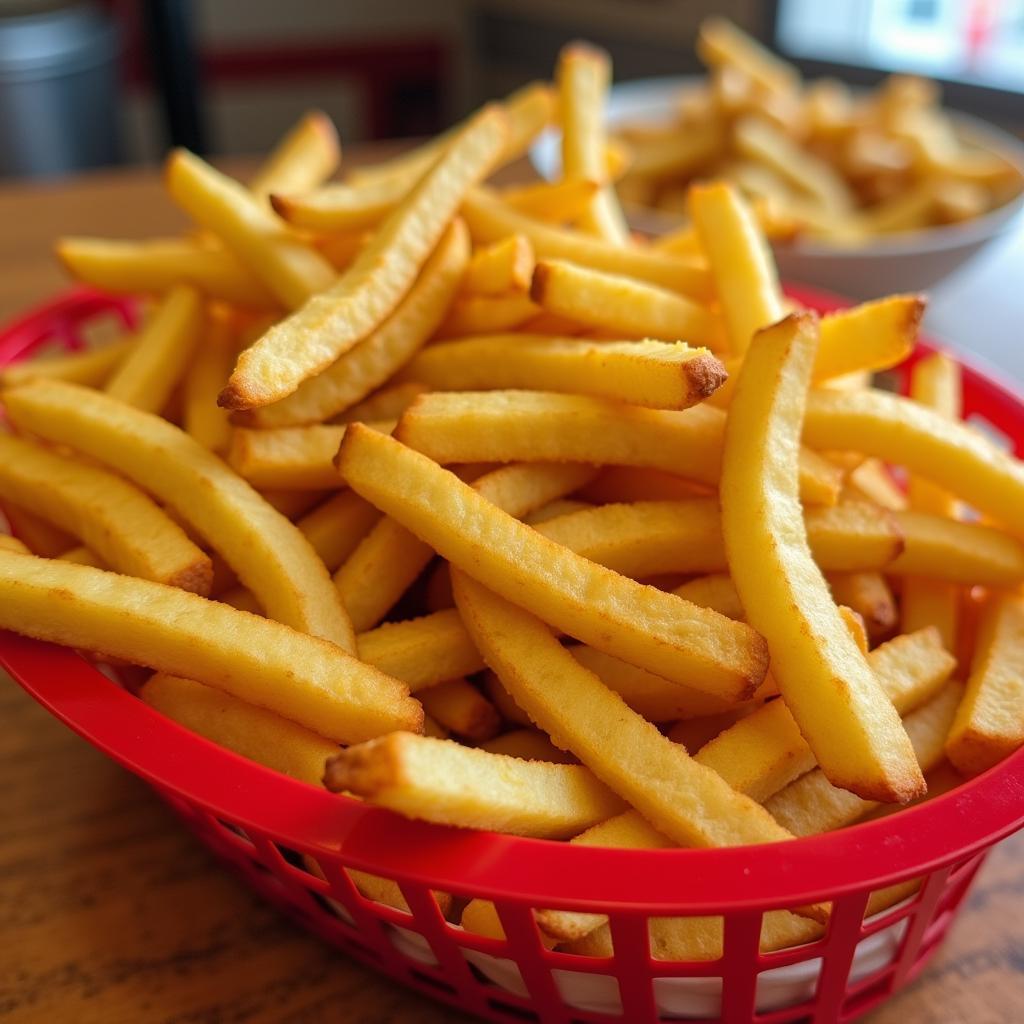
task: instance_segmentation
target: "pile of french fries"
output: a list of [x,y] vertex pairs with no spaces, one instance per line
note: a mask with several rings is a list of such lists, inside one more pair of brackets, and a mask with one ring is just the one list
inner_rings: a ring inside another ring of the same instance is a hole
[[894,74],[871,92],[856,93],[838,79],[824,78],[804,84],[799,71],[722,18],[708,18],[700,28],[696,49],[708,72],[706,80],[682,92],[670,121],[617,125],[617,140],[631,155],[618,189],[627,207],[654,208],[675,216],[689,214],[688,188],[694,181],[712,178],[730,181],[748,197],[768,206],[773,233],[781,238],[798,234],[846,246],[863,245],[878,236],[970,220],[1008,202],[1022,191],[1021,171],[1002,156],[965,137],[942,107],[939,85],[927,79]]
[[[687,195],[697,246],[688,253],[631,238],[604,168],[607,57],[577,44],[562,53],[555,85],[533,84],[408,154],[328,183],[341,158],[332,127],[318,114],[302,121],[247,187],[183,151],[167,160],[167,190],[196,226],[186,237],[135,242],[64,238],[57,252],[78,280],[153,300],[138,332],[97,348],[19,363],[3,370],[0,498],[15,534],[0,542],[0,627],[77,648],[116,666],[147,704],[201,735],[292,777],[435,823],[587,844],[653,849],[777,842],[840,827],[949,787],[951,770],[978,774],[1024,743],[1024,466],[961,422],[958,366],[943,354],[916,363],[910,399],[872,388],[871,373],[900,364],[914,347],[923,299],[898,295],[819,317],[784,297],[758,216],[728,182],[694,186]],[[563,128],[565,178],[505,189],[482,184],[554,120]],[[606,954],[611,940],[602,915],[538,910],[544,941],[583,954]],[[718,956],[721,919],[659,919],[651,927],[657,956]],[[827,905],[768,914],[763,945],[782,947],[821,933]],[[441,907],[470,930],[501,935],[493,905],[478,899],[461,908],[440,893]],[[355,873],[368,898],[405,906],[392,881]],[[904,897],[913,885],[874,895],[873,910]],[[910,487],[897,487],[885,464],[902,466]]]

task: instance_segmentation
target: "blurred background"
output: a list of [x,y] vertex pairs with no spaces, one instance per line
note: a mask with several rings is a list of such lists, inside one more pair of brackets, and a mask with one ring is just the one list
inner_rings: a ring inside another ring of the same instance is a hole
[[156,162],[172,143],[214,155],[263,152],[307,109],[316,105],[332,116],[345,143],[432,133],[492,96],[500,95],[531,79],[550,76],[557,52],[567,40],[583,36],[607,48],[614,58],[616,81],[697,70],[693,41],[699,21],[710,12],[724,14],[812,73],[833,73],[853,82],[872,82],[892,70],[919,72],[945,81],[947,101],[1019,132],[1024,126],[1024,0],[558,0],[287,0],[110,0],[84,3],[55,0],[0,0],[0,177],[52,177],[94,167]]

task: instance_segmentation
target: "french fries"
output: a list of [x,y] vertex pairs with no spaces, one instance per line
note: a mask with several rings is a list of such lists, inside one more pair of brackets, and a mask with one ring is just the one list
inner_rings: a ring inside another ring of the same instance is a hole
[[249,191],[257,197],[269,197],[272,193],[304,192],[318,186],[335,172],[341,159],[341,149],[336,130],[330,118],[321,111],[313,110],[306,114],[281,141],[265,161],[249,183]]
[[134,344],[134,338],[128,337],[99,346],[65,355],[30,358],[0,369],[0,388],[7,388],[37,378],[58,379],[93,387],[102,386],[131,350]]

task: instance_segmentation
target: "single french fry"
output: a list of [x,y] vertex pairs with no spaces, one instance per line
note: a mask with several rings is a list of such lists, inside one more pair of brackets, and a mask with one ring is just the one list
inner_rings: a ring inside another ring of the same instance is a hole
[[0,433],[0,499],[14,502],[77,537],[115,571],[203,594],[209,593],[212,577],[211,560],[157,504],[130,482],[95,465],[62,455],[12,435]]
[[[347,430],[347,425],[316,424],[305,426],[262,430],[258,429],[233,428],[225,460],[237,474],[255,487],[288,490],[307,490],[339,488],[344,485],[333,466],[333,458]],[[368,424],[372,429],[390,433],[395,425],[394,420]]]
[[277,145],[249,182],[249,191],[262,199],[274,193],[304,192],[316,187],[336,172],[341,156],[341,150],[336,130],[329,116],[318,110],[311,110],[302,117]]
[[957,769],[965,775],[974,775],[986,770],[1020,747],[1024,741],[1024,599],[1014,595],[1002,595],[992,598],[983,611],[979,623],[974,655],[963,700],[957,712],[946,745],[947,755]]
[[[309,542],[328,570],[332,572],[346,560],[362,539],[373,527],[381,516],[374,507],[353,492],[344,490],[327,499],[297,520],[296,525]],[[302,492],[286,492],[296,494]]]
[[504,293],[518,291],[524,292],[529,289],[535,262],[532,247],[524,235],[512,235],[506,239],[478,249],[467,267],[460,286],[463,293],[481,295],[500,295]]
[[817,340],[816,317],[797,314],[756,335],[743,366],[726,427],[721,485],[722,525],[729,566],[750,624],[768,640],[774,678],[818,761],[831,780],[868,798],[904,802],[921,793],[925,783],[900,720],[844,625],[809,548],[797,495],[797,446]]
[[633,245],[618,245],[571,230],[540,222],[507,206],[495,195],[481,188],[469,191],[461,210],[475,243],[492,243],[517,232],[528,238],[538,260],[560,259],[601,271],[628,276],[675,291],[699,300],[709,297],[711,289],[710,274],[704,262]]
[[[829,782],[823,771],[816,769],[791,783],[767,801],[765,806],[796,835],[805,836],[843,827],[854,822],[877,805],[877,801],[865,799]],[[906,716],[904,723],[921,771],[928,772],[937,766],[944,758],[944,746],[964,691],[962,683],[951,681],[925,704]]]
[[227,379],[236,353],[237,337],[231,317],[221,310],[213,310],[208,317],[205,334],[182,381],[182,428],[203,446],[214,452],[223,452],[228,446],[231,429],[228,412],[217,405],[216,398]]
[[105,384],[104,391],[114,398],[149,412],[158,412],[162,410],[192,359],[204,332],[204,313],[199,293],[188,285],[173,287],[152,312],[140,331],[131,350],[119,364]]
[[739,700],[761,683],[766,669],[760,638],[741,625],[649,587],[642,586],[571,553],[500,510],[434,462],[398,442],[353,423],[338,454],[338,467],[351,488],[415,533],[450,562],[477,575],[482,582],[526,602],[547,621],[575,637],[685,685]]
[[541,838],[565,838],[622,810],[623,802],[594,777],[587,767],[530,761],[463,746],[453,741],[436,739],[405,732],[395,732],[370,742],[345,749],[327,763],[324,781],[329,790],[354,794],[367,801],[412,817],[441,824],[486,829]]
[[702,768],[679,747],[629,708],[622,699],[571,657],[541,620],[500,597],[458,570],[452,576],[456,602],[469,632],[510,693],[537,724],[575,754],[602,781],[640,811],[660,831],[683,845],[720,846],[784,840],[788,836],[758,804],[733,790],[715,772]]
[[631,141],[631,161],[629,169],[630,176],[657,180],[675,177],[685,178],[696,172],[721,153],[726,141],[722,124],[709,120],[686,131],[670,130],[664,134],[642,140],[636,139]]
[[370,631],[360,633],[357,638],[359,656],[361,660],[406,683],[413,693],[449,679],[473,674],[484,668],[483,660],[469,636],[456,610],[451,608],[414,619],[383,624]]
[[768,93],[797,91],[801,85],[799,73],[794,66],[782,60],[726,19],[721,17],[708,17],[701,21],[696,44],[698,55],[703,62],[713,68],[732,67]]
[[190,677],[276,713],[338,741],[357,743],[394,729],[419,729],[423,711],[404,685],[352,657],[325,640],[172,587],[71,563],[0,552],[0,626],[32,637],[109,655],[162,672]]
[[55,248],[57,258],[71,275],[80,281],[111,292],[133,294],[162,293],[179,284],[189,284],[210,298],[258,310],[277,309],[278,302],[270,291],[227,250],[212,247],[192,238],[166,238],[139,242],[79,237],[68,237],[60,239]]
[[[376,626],[425,568],[434,554],[433,548],[392,518],[384,517],[366,536],[334,575],[334,580],[355,629],[361,632]],[[472,486],[475,491],[497,507],[517,518],[575,490],[591,478],[594,471],[588,467],[569,464],[552,465],[534,463],[501,467],[477,479]]]
[[621,333],[624,338],[654,338],[666,340],[682,340],[714,349],[721,349],[720,328],[715,318],[697,303],[670,290],[626,277],[561,260],[541,260],[535,267],[529,296],[543,310],[604,329]]
[[507,138],[506,120],[498,109],[487,108],[475,117],[406,198],[390,215],[336,283],[314,297],[272,328],[241,355],[227,387],[219,401],[229,408],[251,408],[270,404],[294,392],[303,381],[321,371],[376,329],[400,302],[458,210],[467,190],[492,168]]
[[538,525],[560,516],[593,507],[590,503],[574,499],[562,498],[551,502],[523,517],[523,521],[532,526]]
[[[611,72],[611,62],[607,53],[589,45],[574,43],[563,48],[559,56],[556,71],[562,132],[561,149],[563,178],[602,181],[606,171],[606,146],[605,109]],[[613,188],[604,185],[594,197],[579,219],[580,228],[614,244],[621,244],[629,240],[629,230]]]
[[326,760],[338,750],[338,745],[315,732],[265,708],[252,704],[200,682],[178,676],[157,673],[150,678],[138,693],[143,701],[192,731],[242,756],[314,786],[320,786]]
[[515,211],[538,220],[558,224],[570,223],[578,219],[601,188],[601,181],[576,178],[554,182],[536,182],[525,185],[507,187],[500,190],[501,201]]
[[[745,717],[700,748],[696,759],[721,774],[734,788],[762,802],[817,765],[815,758],[784,701],[774,699]],[[956,660],[945,650],[935,629],[930,627],[913,634],[905,634],[883,644],[867,655],[868,664],[897,711],[903,716],[932,698],[947,681],[956,666]]]
[[38,378],[63,380],[91,387],[101,387],[133,348],[135,341],[134,337],[126,337],[94,348],[61,355],[41,357],[31,357],[5,367],[0,372],[0,389],[11,387]]
[[415,381],[408,381],[388,385],[371,394],[336,417],[336,422],[370,422],[378,420],[398,419],[419,395],[429,390],[425,385]]
[[736,356],[744,353],[755,332],[781,319],[784,312],[782,294],[772,253],[750,209],[733,187],[723,181],[710,184],[693,186],[689,193],[689,208],[703,251],[707,256],[728,330],[729,348]]
[[681,342],[637,341],[610,342],[521,334],[493,335],[435,344],[421,351],[404,369],[403,374],[436,390],[469,390],[523,388],[595,395],[643,406],[680,409],[702,402],[726,377],[720,362],[705,349],[693,348]]
[[877,458],[866,458],[856,452],[860,461],[847,474],[845,489],[854,497],[866,498],[881,507],[897,511],[907,509],[908,503],[906,495],[895,482],[884,462]]
[[71,534],[53,525],[45,519],[7,500],[2,510],[12,532],[33,554],[43,557],[56,558],[76,544],[76,538]]
[[[528,715],[515,701],[504,686],[499,677],[490,669],[483,674],[482,685],[488,697],[492,703],[499,711],[504,721],[530,729],[534,728],[533,723]],[[575,763],[576,759],[567,753],[565,763]],[[472,642],[467,631],[467,639]]]
[[543,761],[564,764],[576,763],[572,755],[555,747],[544,733],[532,728],[520,728],[495,737],[478,744],[479,748],[495,754],[501,754],[531,761]]
[[496,709],[477,689],[464,679],[452,679],[426,689],[419,694],[419,698],[426,712],[447,731],[477,744],[493,738],[501,730],[501,717]]
[[513,292],[501,295],[466,295],[456,298],[436,332],[438,338],[448,338],[508,331],[523,324],[538,314],[541,309],[524,292]]
[[898,613],[892,591],[882,574],[876,571],[861,571],[857,572],[832,572],[826,576],[833,599],[836,603],[853,609],[862,617],[871,640],[876,643],[888,637],[895,631],[898,621]]
[[707,575],[699,576],[675,588],[674,592],[685,599],[712,609],[732,619],[742,620],[746,617],[734,584],[727,573],[713,573]]
[[[653,410],[594,397],[525,391],[427,393],[417,398],[403,415],[394,436],[440,463],[487,461],[575,461],[598,465],[629,465],[661,470],[716,487],[720,474],[725,415],[703,403],[686,410]],[[842,472],[818,455],[801,449],[801,498],[811,504],[834,504],[841,486]]]
[[[220,460],[175,426],[88,389],[56,381],[35,381],[4,393],[5,411],[17,427],[56,443],[68,445],[112,468],[145,489],[197,530],[255,595],[269,616],[294,628],[327,638],[348,650],[354,650],[354,638],[337,593],[324,566],[301,533]],[[187,665],[177,671],[190,676]]]
[[[241,423],[264,428],[295,426],[320,422],[348,410],[388,380],[438,328],[454,295],[469,256],[468,238],[462,221],[455,220],[425,265],[421,276],[387,319],[374,331],[319,374],[303,382],[295,392],[278,402],[235,415]],[[370,418],[390,418],[391,413]],[[361,417],[367,414],[365,409],[356,414]]]
[[904,466],[907,470],[967,500],[969,504],[1000,522],[1016,524],[1024,520],[1024,465],[965,424],[953,422],[911,400],[872,389],[853,391],[813,390],[809,393],[803,431],[804,442],[818,449],[856,450]]
[[270,196],[270,202],[274,210],[281,218],[294,226],[325,234],[355,232],[376,227],[408,195],[409,185],[398,178],[387,178],[360,184],[332,183],[315,190],[292,194],[278,192]]

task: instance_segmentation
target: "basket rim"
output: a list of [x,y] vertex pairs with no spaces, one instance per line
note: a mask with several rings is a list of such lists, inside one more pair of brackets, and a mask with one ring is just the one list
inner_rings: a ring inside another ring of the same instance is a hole
[[[776,844],[717,849],[632,850],[591,847],[447,827],[414,821],[287,777],[214,744],[161,715],[108,678],[75,651],[0,630],[0,664],[43,707],[106,754],[165,793],[220,819],[303,853],[343,859],[348,866],[466,896],[481,895],[536,906],[632,910],[654,913],[707,913],[791,906],[893,884],[969,857],[1024,825],[1024,749],[947,793],[893,814],[837,831]],[[74,307],[123,310],[124,302],[81,287],[35,309],[0,333],[0,363],[12,360],[15,327],[25,350],[25,324],[46,324],[49,309],[65,316]],[[966,373],[995,400],[1024,410],[1024,401],[963,359]],[[786,292],[825,312],[848,304],[843,299],[801,287]]]

